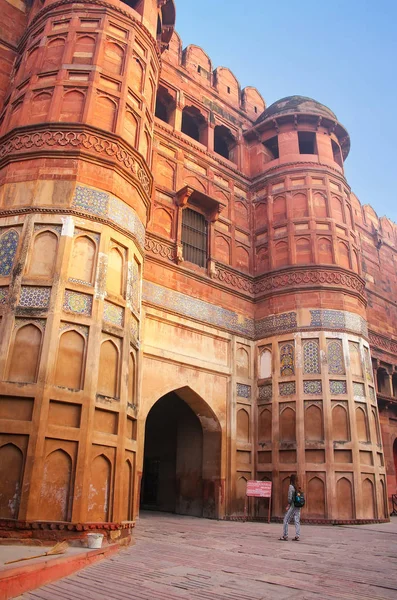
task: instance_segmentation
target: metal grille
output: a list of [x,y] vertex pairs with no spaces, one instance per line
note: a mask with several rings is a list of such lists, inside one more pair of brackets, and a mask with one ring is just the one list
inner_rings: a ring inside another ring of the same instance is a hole
[[190,209],[187,208],[183,210],[182,217],[182,238],[183,256],[185,260],[193,263],[201,267],[206,267],[207,257],[207,223],[204,217],[200,214]]

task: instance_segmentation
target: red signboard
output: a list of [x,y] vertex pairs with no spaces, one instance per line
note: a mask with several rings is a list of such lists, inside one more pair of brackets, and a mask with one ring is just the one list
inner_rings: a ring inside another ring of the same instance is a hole
[[272,482],[266,481],[259,481],[252,480],[248,481],[247,480],[246,496],[250,497],[267,498],[271,498],[272,486]]

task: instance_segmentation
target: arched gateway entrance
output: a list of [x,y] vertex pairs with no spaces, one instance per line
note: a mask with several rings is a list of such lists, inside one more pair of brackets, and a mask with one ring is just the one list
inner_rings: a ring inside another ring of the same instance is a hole
[[143,474],[141,490],[141,508],[209,518],[218,517],[221,455],[221,432],[218,420],[206,402],[189,387],[184,387],[167,394],[159,399],[150,410],[146,420]]

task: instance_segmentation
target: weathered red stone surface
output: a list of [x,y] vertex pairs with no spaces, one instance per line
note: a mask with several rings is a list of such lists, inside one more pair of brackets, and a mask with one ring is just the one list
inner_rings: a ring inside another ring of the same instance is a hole
[[268,107],[255,87],[242,89],[230,69],[214,66],[199,46],[184,47],[174,28],[174,0],[38,1],[29,4],[0,0],[6,22],[1,30],[0,101],[0,465],[0,536],[22,531],[55,538],[67,529],[73,535],[100,522],[121,537],[132,526],[141,504],[202,517],[241,518],[247,479],[273,481],[273,517],[281,518],[290,472],[298,472],[307,496],[307,516],[311,520],[356,522],[388,519],[390,496],[396,489],[397,433],[396,226],[359,203],[344,176],[343,166],[351,145],[347,131],[328,107],[301,95],[285,98]]

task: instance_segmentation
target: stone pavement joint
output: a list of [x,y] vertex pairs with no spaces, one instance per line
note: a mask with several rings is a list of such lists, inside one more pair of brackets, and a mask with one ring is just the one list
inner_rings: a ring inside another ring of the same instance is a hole
[[158,513],[143,513],[135,530],[136,544],[113,557],[57,582],[23,595],[20,600],[283,600],[395,600],[397,593],[397,519],[390,523],[361,526],[303,526],[301,542],[278,542],[281,529],[279,524],[248,523],[216,521]]

